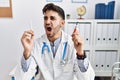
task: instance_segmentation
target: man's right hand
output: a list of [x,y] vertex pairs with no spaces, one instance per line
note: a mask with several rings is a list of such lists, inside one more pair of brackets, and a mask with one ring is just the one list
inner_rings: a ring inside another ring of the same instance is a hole
[[34,31],[32,30],[28,30],[24,32],[22,36],[21,40],[24,50],[23,55],[25,59],[28,59],[30,57],[33,46],[34,40]]

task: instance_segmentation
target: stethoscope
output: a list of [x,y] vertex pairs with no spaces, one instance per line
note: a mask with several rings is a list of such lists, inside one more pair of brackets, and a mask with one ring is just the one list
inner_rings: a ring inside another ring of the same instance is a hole
[[[65,41],[64,46],[63,54],[61,58],[60,64],[63,66],[66,64],[65,58],[67,46],[68,43],[66,42]],[[47,47],[48,53],[50,53],[50,49],[46,42],[43,42],[42,51],[42,53],[43,55],[45,50]]]

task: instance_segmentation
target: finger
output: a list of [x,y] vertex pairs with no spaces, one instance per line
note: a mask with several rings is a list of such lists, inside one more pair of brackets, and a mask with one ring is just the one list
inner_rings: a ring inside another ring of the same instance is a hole
[[26,31],[25,31],[23,35],[25,37],[26,36],[30,36],[30,37],[34,36],[34,31],[30,30]]
[[75,37],[80,35],[78,33],[74,33],[70,36]]
[[77,38],[80,39],[78,38],[83,39],[83,37],[79,34],[75,33],[73,35],[72,33],[72,38]]
[[76,42],[78,41],[76,36],[73,36],[72,39],[74,43],[78,43]]
[[74,42],[77,46],[79,44],[77,39],[75,39]]
[[34,31],[33,30],[29,30],[24,32],[32,35],[34,35]]
[[75,44],[83,44],[83,38],[80,36],[76,36],[78,35],[74,36],[73,35],[72,39]]
[[32,30],[30,30],[30,35],[31,33],[33,37],[34,34],[34,31]]
[[77,39],[79,36],[79,34],[72,34],[72,37],[73,39]]
[[31,32],[31,38],[33,41],[35,34],[34,36],[34,31],[33,30],[29,31]]

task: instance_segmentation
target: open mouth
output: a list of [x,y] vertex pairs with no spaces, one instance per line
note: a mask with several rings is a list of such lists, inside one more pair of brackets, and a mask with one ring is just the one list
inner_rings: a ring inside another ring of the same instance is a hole
[[47,27],[47,31],[51,31],[53,29],[51,27]]

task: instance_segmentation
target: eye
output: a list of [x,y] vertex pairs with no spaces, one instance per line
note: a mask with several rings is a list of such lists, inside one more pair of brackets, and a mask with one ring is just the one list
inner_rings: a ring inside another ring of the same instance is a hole
[[53,16],[51,16],[50,18],[51,20],[55,20],[57,19]]
[[49,18],[45,16],[44,15],[44,20],[47,20]]

